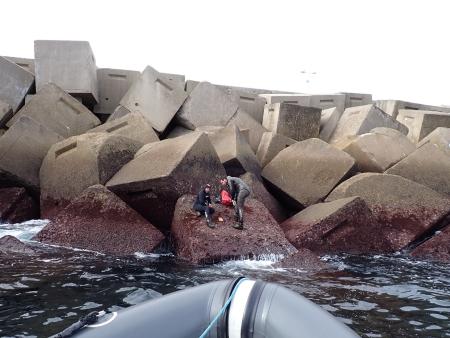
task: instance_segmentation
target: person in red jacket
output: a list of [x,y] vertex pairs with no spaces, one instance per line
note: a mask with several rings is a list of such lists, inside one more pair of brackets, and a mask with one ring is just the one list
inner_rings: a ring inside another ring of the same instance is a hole
[[233,227],[240,230],[244,229],[243,225],[244,219],[244,207],[245,199],[249,196],[251,191],[248,185],[244,181],[239,178],[235,177],[228,176],[220,180],[221,186],[227,186],[232,197],[235,210],[235,220],[237,223],[233,225]]

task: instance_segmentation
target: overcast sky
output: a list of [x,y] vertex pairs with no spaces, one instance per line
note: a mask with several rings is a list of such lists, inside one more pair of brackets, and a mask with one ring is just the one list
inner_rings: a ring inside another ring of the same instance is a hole
[[143,0],[103,1],[22,0],[18,1],[2,1],[0,27],[0,55],[33,58],[33,39],[90,40],[99,67],[143,70],[147,64],[162,72],[185,74],[187,79],[206,80],[215,83],[259,88],[318,93],[338,92],[343,91],[372,93],[376,99],[400,99],[429,104],[450,104],[450,92],[448,84],[450,80],[450,14],[448,1],[357,0],[265,1],[261,0],[147,1]]

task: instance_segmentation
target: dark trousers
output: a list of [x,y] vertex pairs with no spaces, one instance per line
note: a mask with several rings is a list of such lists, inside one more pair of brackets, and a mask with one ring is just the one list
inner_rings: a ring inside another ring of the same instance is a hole
[[201,204],[195,204],[194,206],[194,210],[200,212],[208,218],[213,214],[215,210],[212,207],[200,205]]
[[243,224],[244,218],[243,211],[244,213],[244,206],[245,200],[250,194],[251,193],[247,190],[244,189],[240,191],[239,192],[236,199],[236,204],[235,209],[236,217],[241,225]]

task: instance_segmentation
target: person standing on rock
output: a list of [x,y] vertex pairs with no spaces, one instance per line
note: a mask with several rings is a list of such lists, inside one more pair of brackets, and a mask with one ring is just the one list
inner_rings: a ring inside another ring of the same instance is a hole
[[199,192],[197,196],[193,207],[194,209],[198,214],[198,216],[205,215],[207,224],[208,227],[213,228],[216,226],[213,224],[211,215],[216,211],[212,208],[212,204],[210,194],[211,186],[210,184],[206,184],[204,188]]
[[228,176],[220,180],[221,186],[228,186],[229,191],[232,197],[235,210],[235,221],[238,222],[232,226],[235,228],[243,231],[244,211],[244,206],[245,200],[250,194],[250,189],[248,185],[244,181],[239,178],[235,177]]

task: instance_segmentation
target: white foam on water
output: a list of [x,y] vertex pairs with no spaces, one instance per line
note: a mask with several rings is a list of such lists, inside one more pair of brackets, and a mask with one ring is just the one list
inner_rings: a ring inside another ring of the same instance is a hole
[[9,224],[8,223],[4,224],[0,224],[0,237],[8,235],[13,236],[20,240],[25,241],[30,241],[43,227],[49,223],[49,220],[44,220],[39,219],[35,220],[31,220],[26,222],[21,223]]

